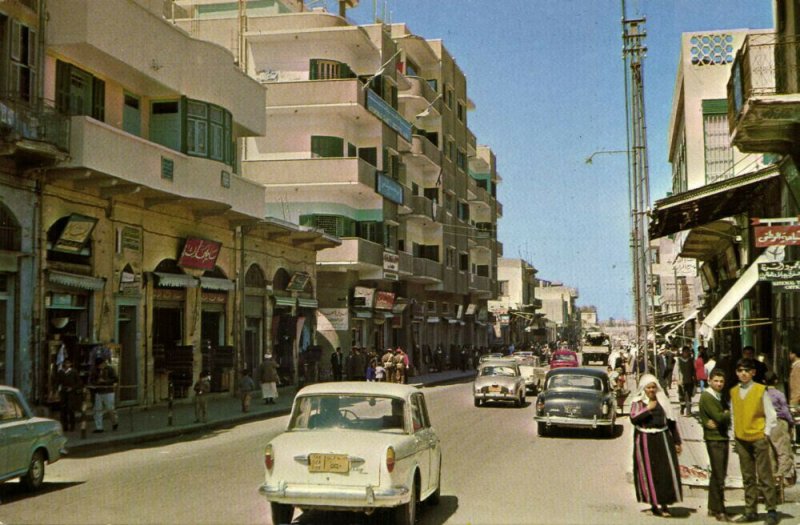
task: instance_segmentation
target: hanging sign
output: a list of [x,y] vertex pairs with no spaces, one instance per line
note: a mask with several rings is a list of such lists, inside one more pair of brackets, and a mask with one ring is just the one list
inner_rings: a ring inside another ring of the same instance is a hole
[[758,268],[758,276],[760,281],[767,281],[771,282],[774,291],[789,291],[800,290],[800,261],[792,261],[788,262],[773,262],[759,263]]
[[76,254],[81,252],[93,230],[97,222],[97,219],[77,214],[71,214],[67,223],[56,242],[52,247],[53,251]]
[[779,245],[789,246],[800,245],[800,225],[772,225],[768,226],[755,226],[754,231],[755,247],[763,247]]
[[179,265],[183,267],[207,270],[214,270],[221,247],[220,242],[206,240],[198,238],[187,238],[178,262]]

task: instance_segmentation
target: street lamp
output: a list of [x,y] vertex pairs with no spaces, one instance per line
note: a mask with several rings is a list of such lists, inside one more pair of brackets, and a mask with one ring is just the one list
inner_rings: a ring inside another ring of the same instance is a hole
[[597,155],[604,154],[627,154],[629,150],[599,150],[594,152],[585,159],[585,164],[593,164],[593,157]]

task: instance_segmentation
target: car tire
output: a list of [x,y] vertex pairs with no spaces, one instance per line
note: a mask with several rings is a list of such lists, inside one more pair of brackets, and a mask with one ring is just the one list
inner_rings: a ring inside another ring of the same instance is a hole
[[270,503],[273,525],[280,525],[291,524],[294,512],[294,507],[291,505],[272,502]]
[[546,437],[549,435],[549,431],[546,425],[542,423],[537,423],[537,435],[541,437]]
[[526,397],[525,392],[522,392],[521,401],[521,407],[524,407],[526,404]]
[[30,461],[28,470],[21,478],[21,482],[26,489],[30,491],[38,490],[42,486],[45,473],[45,456],[41,450],[36,450],[33,455]]
[[481,400],[477,398],[474,398],[474,406],[476,407],[480,407],[481,405]]
[[411,487],[411,498],[408,503],[399,506],[394,509],[395,525],[414,525],[416,520],[416,513],[418,496],[416,484],[415,480]]
[[440,457],[439,472],[437,482],[437,487],[435,491],[429,496],[427,502],[434,506],[439,505],[441,498],[441,483],[442,479],[441,476],[441,471],[442,467],[441,466],[442,461]]

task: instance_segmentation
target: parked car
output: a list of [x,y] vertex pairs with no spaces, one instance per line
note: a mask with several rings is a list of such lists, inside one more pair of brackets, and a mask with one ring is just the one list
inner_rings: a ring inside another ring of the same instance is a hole
[[57,461],[66,453],[66,440],[60,422],[45,417],[36,417],[20,391],[13,387],[0,385],[0,482],[19,477],[23,485],[29,490],[39,489],[43,483],[45,472],[45,464]]
[[287,429],[267,444],[264,453],[265,481],[258,491],[270,502],[273,523],[289,523],[296,507],[306,510],[338,510],[370,513],[381,508],[393,508],[397,524],[411,525],[415,522],[418,504],[426,500],[436,505],[440,498],[442,458],[440,440],[431,424],[423,392],[408,385],[368,382],[337,382],[311,385],[300,390],[296,395]]
[[473,388],[474,398],[474,404],[477,408],[483,403],[490,401],[511,401],[518,407],[524,406],[526,397],[525,393],[526,389],[525,380],[521,374],[519,366],[514,359],[495,359],[483,363],[479,366]]
[[490,354],[485,354],[480,357],[479,359],[479,363],[481,363],[494,359],[499,359],[504,357],[505,356],[501,353],[488,353]]
[[598,369],[579,367],[552,369],[546,373],[544,389],[537,397],[534,419],[537,423],[538,436],[545,436],[555,427],[588,428],[604,432],[612,437],[615,429],[616,407],[615,394],[612,390],[606,372]]
[[551,354],[550,367],[552,369],[568,367],[578,367],[579,365],[577,353],[571,350],[565,349],[558,349]]

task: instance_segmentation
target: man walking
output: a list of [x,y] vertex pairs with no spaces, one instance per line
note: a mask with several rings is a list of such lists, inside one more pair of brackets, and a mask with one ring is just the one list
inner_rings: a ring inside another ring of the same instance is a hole
[[800,349],[789,349],[789,358],[791,365],[791,369],[789,381],[789,405],[800,405]]
[[343,361],[344,359],[343,353],[341,347],[336,347],[335,351],[331,355],[331,366],[333,378],[334,381],[342,381],[342,374],[344,363]]
[[776,509],[778,497],[772,472],[771,447],[768,437],[776,423],[776,414],[770,399],[766,394],[766,387],[753,381],[756,370],[755,360],[748,358],[741,358],[737,363],[736,372],[739,384],[731,389],[731,418],[735,443],[735,450],[738,455],[742,474],[745,494],[745,513],[736,521],[744,523],[758,521],[757,510],[759,488],[764,499],[768,517],[765,522],[769,525],[775,525],[779,522]]
[[681,355],[678,359],[679,387],[679,393],[681,410],[681,414],[687,416],[691,416],[692,400],[696,386],[696,370],[691,350],[688,346],[683,346]]
[[722,396],[725,380],[725,372],[719,369],[711,371],[708,382],[710,386],[702,392],[699,401],[699,413],[711,469],[711,476],[709,481],[708,514],[723,522],[729,521],[724,498],[724,486],[728,463],[729,453],[729,441],[728,432],[730,424],[730,412],[723,403]]
[[94,433],[101,433],[104,431],[103,424],[103,419],[106,411],[110,412],[112,423],[112,430],[117,430],[118,426],[117,414],[115,408],[115,388],[118,381],[115,371],[108,363],[106,359],[102,357],[96,357],[96,365],[90,379],[90,385],[94,392],[94,416],[95,428]]
[[60,413],[62,426],[65,431],[73,431],[75,428],[75,413],[79,408],[81,400],[82,388],[81,380],[77,370],[73,368],[71,360],[68,358],[63,361],[63,367],[58,371],[57,379],[60,395]]

